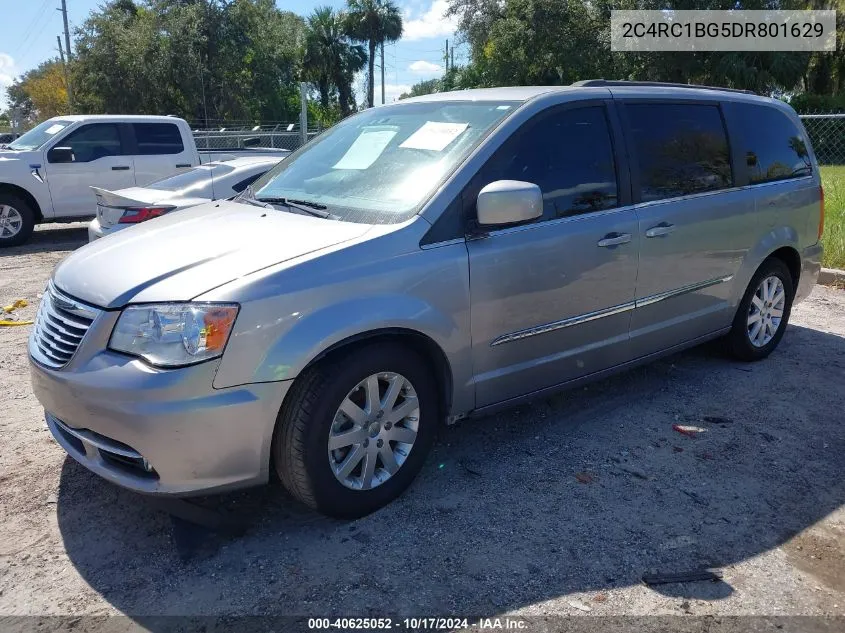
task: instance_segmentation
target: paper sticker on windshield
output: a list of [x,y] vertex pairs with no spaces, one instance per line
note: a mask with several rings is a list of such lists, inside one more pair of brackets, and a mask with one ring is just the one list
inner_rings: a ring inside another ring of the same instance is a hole
[[45,134],[53,135],[64,129],[65,126],[61,124],[54,124],[45,130]]
[[428,121],[420,128],[399,146],[403,148],[442,151],[462,133],[467,129],[469,123],[456,123],[434,122]]
[[364,129],[344,155],[332,168],[337,169],[346,169],[361,170],[369,168],[379,157],[396,134],[396,130],[368,130]]

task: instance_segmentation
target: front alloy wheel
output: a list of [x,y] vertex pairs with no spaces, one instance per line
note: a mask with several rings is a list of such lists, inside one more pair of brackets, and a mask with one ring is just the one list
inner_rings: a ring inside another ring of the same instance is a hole
[[18,234],[23,226],[23,217],[17,209],[11,206],[0,204],[0,239],[12,239]]
[[360,382],[348,393],[335,414],[328,440],[329,463],[337,480],[345,486],[354,490],[368,490],[384,483],[396,474],[406,460],[416,442],[420,411],[419,402],[416,391],[410,381],[399,373],[385,372],[371,375]]
[[293,496],[312,508],[331,516],[355,518],[368,514],[389,503],[407,488],[421,469],[433,442],[441,413],[433,368],[425,357],[397,342],[375,342],[334,353],[306,370],[296,379],[279,414],[273,440],[273,462],[283,484]]

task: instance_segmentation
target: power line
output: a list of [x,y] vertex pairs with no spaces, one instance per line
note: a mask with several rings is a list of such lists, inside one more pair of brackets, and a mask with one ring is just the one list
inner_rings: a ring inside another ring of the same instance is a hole
[[[28,37],[32,34],[35,27],[45,15],[50,15],[50,13],[46,11],[51,0],[44,0],[37,12],[22,36],[21,43],[14,52],[13,57],[17,57],[24,50],[28,50],[33,40]],[[43,31],[43,25],[41,29]]]

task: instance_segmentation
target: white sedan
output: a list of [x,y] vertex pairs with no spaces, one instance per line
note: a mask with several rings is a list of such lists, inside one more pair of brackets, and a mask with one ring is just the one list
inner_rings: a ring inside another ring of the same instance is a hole
[[88,226],[89,242],[163,214],[216,200],[229,198],[241,192],[280,161],[278,156],[264,157],[246,157],[207,163],[184,172],[157,181],[143,187],[132,187],[113,191],[92,187],[97,199],[97,216]]

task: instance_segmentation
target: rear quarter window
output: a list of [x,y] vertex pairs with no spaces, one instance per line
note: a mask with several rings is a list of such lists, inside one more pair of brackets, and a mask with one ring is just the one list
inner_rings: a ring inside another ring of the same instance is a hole
[[132,123],[137,145],[138,155],[161,155],[178,154],[184,151],[184,146],[178,126],[171,123]]
[[740,149],[746,165],[750,184],[756,184],[812,175],[812,165],[805,135],[793,121],[782,111],[773,107],[749,103],[734,103],[733,112],[743,136],[742,141],[743,145]]

